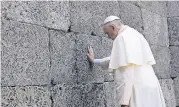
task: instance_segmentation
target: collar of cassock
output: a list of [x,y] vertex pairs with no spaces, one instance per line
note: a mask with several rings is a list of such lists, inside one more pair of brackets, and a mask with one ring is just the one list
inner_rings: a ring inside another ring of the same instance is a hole
[[118,32],[118,34],[122,32],[127,26],[128,25],[122,25],[122,27]]

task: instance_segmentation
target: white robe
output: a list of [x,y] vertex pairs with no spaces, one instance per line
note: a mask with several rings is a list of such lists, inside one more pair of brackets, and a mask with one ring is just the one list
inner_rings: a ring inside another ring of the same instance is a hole
[[142,35],[134,29],[127,26],[116,38],[113,43],[113,47],[112,49],[111,56],[104,58],[100,60],[100,66],[104,69],[108,69],[110,73],[111,72],[114,72],[114,78],[116,86],[116,94],[115,94],[117,99],[116,102],[117,107],[119,107],[122,105],[128,105],[131,107],[166,107],[165,102],[162,91],[160,85],[160,84],[156,76],[152,67],[152,65],[156,63],[148,43]]

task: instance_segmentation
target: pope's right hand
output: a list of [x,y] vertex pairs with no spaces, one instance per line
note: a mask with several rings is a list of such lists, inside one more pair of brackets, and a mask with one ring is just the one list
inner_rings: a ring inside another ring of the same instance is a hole
[[93,63],[94,63],[94,52],[91,46],[89,44],[88,48],[88,52],[87,55],[90,62]]

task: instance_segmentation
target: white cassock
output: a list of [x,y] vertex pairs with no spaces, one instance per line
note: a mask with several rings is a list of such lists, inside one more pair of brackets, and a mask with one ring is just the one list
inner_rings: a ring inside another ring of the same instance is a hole
[[152,65],[156,63],[149,45],[147,41],[143,36],[143,35],[136,30],[126,25],[124,25],[124,29],[118,33],[118,35],[113,42],[112,53],[111,51],[111,56],[104,58],[100,59],[96,59],[101,63],[99,63],[103,70],[108,68],[109,72],[114,72],[114,78],[116,86],[116,95],[117,99],[116,103],[118,106],[116,107],[121,107],[121,105],[128,105],[131,107],[166,107],[165,102],[158,78],[156,76],[152,67]]

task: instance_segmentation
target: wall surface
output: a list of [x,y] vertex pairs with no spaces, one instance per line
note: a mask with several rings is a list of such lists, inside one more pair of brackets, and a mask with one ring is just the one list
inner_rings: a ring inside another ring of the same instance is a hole
[[167,17],[168,25],[168,29],[169,43],[169,47],[171,55],[171,59],[170,63],[171,69],[170,67],[171,74],[171,78],[173,79],[175,94],[176,99],[176,103],[177,107],[179,107],[179,2],[169,2],[167,3],[168,13],[168,19]]
[[1,73],[1,102],[2,107],[84,107],[115,107],[115,99],[114,92],[115,92],[113,75],[109,75],[108,71],[104,71],[98,65],[90,65],[86,55],[87,51],[87,47],[89,44],[94,48],[95,58],[101,58],[109,56],[111,51],[113,41],[107,38],[107,35],[104,34],[100,26],[105,18],[110,15],[115,15],[120,17],[124,23],[136,29],[143,34],[146,39],[148,40],[157,63],[153,67],[161,85],[167,107],[179,107],[179,8],[179,2],[150,1],[146,2],[142,1],[63,1],[3,1],[1,4]]

